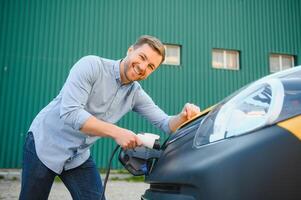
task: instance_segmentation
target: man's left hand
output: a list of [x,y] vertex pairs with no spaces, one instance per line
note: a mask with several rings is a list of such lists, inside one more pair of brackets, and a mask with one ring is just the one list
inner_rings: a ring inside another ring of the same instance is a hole
[[190,103],[186,103],[183,108],[181,112],[179,114],[172,117],[169,122],[169,126],[172,132],[175,132],[179,126],[188,120],[189,120],[195,116],[200,113],[200,109],[199,107],[195,105]]
[[195,105],[190,103],[186,103],[183,108],[180,114],[180,116],[184,121],[189,120],[196,115],[200,113],[200,109],[199,107]]

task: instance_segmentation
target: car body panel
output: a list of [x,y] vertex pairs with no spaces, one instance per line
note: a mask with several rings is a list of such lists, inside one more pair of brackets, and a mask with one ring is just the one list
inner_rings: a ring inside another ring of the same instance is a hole
[[146,177],[145,182],[150,184],[150,188],[143,194],[142,199],[155,200],[180,199],[203,200],[247,200],[260,199],[269,200],[280,199],[293,200],[301,199],[301,77],[301,66],[292,69],[269,75],[242,88],[214,106],[209,108],[189,121],[181,125],[177,132],[169,137],[163,145],[161,155],[154,163],[150,172]]
[[[154,199],[159,200],[159,198],[153,198],[151,193],[168,193],[172,194],[176,193],[189,196],[194,199],[203,199],[210,200],[221,199],[225,200],[246,199],[295,199],[292,197],[301,197],[301,190],[297,187],[301,185],[301,157],[300,159],[301,145],[299,139],[281,127],[273,126],[258,131],[254,133],[224,140],[211,144],[206,145],[202,148],[191,150],[192,146],[192,139],[193,135],[187,135],[166,148],[150,174],[145,181],[151,184],[151,189],[144,195],[148,199]],[[164,190],[165,185],[170,185],[177,186],[178,190]],[[287,194],[293,195],[289,198]],[[196,158],[201,161],[195,161]]]

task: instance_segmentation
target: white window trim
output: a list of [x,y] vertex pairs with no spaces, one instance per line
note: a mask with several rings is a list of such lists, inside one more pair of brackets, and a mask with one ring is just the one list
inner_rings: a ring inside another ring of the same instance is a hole
[[[222,67],[217,67],[212,64],[212,67],[216,69],[220,69],[233,70],[238,70],[240,69],[239,56],[240,54],[238,50],[224,49],[213,48],[212,53],[213,55],[214,50],[219,50],[223,51],[223,63]],[[226,64],[227,62],[227,52],[235,52],[236,58],[237,67],[235,68],[228,68]],[[212,60],[213,62],[213,57]]]
[[166,50],[168,46],[172,47],[176,47],[177,53],[179,57],[178,58],[176,63],[174,62],[170,62],[169,64],[168,59],[166,54],[165,59],[163,63],[161,64],[165,65],[178,66],[182,65],[181,64],[181,45],[175,44],[170,44],[166,43],[168,44],[163,44]]
[[[291,69],[295,64],[295,60],[294,55],[286,54],[282,54],[272,53],[268,56],[270,56],[269,59],[270,61],[270,57],[273,56],[278,56],[279,60],[279,71],[285,70],[283,68],[283,62],[282,60],[284,56],[290,57],[290,58],[292,62],[292,64]],[[271,71],[271,67],[269,63],[270,72],[273,73],[279,72],[277,71]]]
[[283,56],[289,56],[291,60],[292,64],[291,68],[293,65],[294,67],[294,56],[290,55],[279,55],[280,57],[279,61],[280,67],[281,72],[283,69],[283,60],[282,62]]

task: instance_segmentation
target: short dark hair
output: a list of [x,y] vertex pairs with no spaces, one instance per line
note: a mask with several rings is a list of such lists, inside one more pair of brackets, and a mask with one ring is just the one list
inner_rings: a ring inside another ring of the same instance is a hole
[[133,45],[134,50],[135,49],[145,44],[147,44],[160,55],[162,56],[162,59],[160,65],[165,59],[165,48],[161,41],[157,38],[153,36],[147,35],[141,35]]

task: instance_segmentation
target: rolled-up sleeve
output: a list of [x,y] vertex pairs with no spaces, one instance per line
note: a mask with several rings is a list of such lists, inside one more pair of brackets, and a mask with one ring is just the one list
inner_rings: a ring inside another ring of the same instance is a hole
[[140,87],[136,92],[134,102],[133,111],[137,112],[148,120],[155,126],[166,133],[170,134],[172,132],[169,126],[169,121],[171,117],[172,116],[169,116],[162,110],[158,107],[144,90]]
[[64,120],[64,123],[70,126],[74,129],[79,130],[91,115],[91,114],[84,109],[86,104],[93,85],[96,79],[96,77],[99,72],[97,65],[93,61],[95,58],[92,56],[87,56],[80,59],[72,68],[61,92],[62,98],[60,110],[60,118]]

